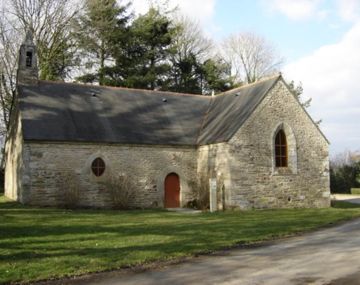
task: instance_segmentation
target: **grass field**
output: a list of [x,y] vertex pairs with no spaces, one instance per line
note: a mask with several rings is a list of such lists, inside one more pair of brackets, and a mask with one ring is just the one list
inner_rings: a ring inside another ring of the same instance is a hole
[[133,211],[65,210],[59,209],[26,207],[9,201],[0,195],[0,283],[23,282],[81,274],[174,259],[199,253],[203,253],[231,246],[272,239],[310,230],[342,220],[360,216],[360,207],[348,208],[345,202],[335,203],[335,208],[323,209],[304,209],[239,211],[193,214],[177,213],[158,210]]

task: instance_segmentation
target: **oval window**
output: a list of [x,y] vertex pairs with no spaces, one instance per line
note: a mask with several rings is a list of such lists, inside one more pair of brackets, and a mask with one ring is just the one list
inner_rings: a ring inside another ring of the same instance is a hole
[[92,163],[91,167],[92,171],[93,172],[95,176],[99,177],[100,176],[104,173],[105,169],[105,163],[103,159],[101,158],[96,158]]

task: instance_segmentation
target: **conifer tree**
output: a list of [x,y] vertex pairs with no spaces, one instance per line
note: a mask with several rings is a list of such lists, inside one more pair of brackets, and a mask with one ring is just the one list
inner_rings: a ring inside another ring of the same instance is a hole
[[209,94],[213,91],[218,92],[226,90],[233,86],[231,75],[228,72],[227,64],[220,59],[215,53],[212,41],[205,36],[198,23],[188,17],[182,16],[175,19],[174,23],[176,31],[173,37],[172,52],[170,57],[171,67],[170,77],[168,81],[167,86],[163,86],[163,89],[180,92],[199,94]]
[[98,81],[100,85],[105,85],[105,73],[107,62],[111,61],[111,52],[114,48],[112,44],[115,42],[115,38],[123,34],[126,30],[126,26],[131,16],[127,13],[128,5],[120,6],[116,0],[87,0],[85,3],[85,12],[75,23],[75,28],[74,37],[77,41],[78,45],[85,60],[85,67],[92,72],[89,72],[78,78],[79,81],[87,82],[90,81]]
[[[112,85],[119,85],[129,87],[147,89],[156,89],[162,87],[167,79],[170,68],[168,58],[171,51],[171,46],[173,29],[171,26],[171,21],[166,15],[161,13],[158,9],[151,7],[147,13],[137,17],[127,31],[126,41],[122,41],[122,45],[117,45],[113,51],[113,55],[116,61],[115,66],[106,69],[108,83]],[[114,43],[120,41],[115,40]]]

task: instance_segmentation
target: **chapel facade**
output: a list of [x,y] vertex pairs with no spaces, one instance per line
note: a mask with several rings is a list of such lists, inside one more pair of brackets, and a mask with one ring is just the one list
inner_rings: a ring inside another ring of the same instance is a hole
[[167,92],[108,87],[38,80],[37,73],[36,47],[28,35],[20,50],[17,93],[11,115],[11,121],[5,147],[5,196],[25,204],[44,206],[62,206],[68,189],[75,186],[79,196],[78,207],[112,208],[111,192],[106,186],[113,177],[124,177],[131,181],[131,207],[161,207],[168,208],[185,207],[196,199],[202,184],[211,179],[216,181],[218,209],[232,209],[314,207],[326,207],[330,206],[328,141],[288,87],[282,76],[278,75],[213,96],[204,96]]

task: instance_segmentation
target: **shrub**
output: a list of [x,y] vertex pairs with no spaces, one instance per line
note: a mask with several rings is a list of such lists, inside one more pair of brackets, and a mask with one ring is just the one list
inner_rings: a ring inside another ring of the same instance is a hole
[[360,195],[360,188],[351,188],[351,194],[353,194]]
[[358,181],[360,174],[360,163],[356,163],[354,164],[348,164],[350,165],[345,164],[340,166],[330,168],[330,183],[331,193],[351,193],[351,188],[359,188],[360,184]]
[[207,176],[203,175],[197,180],[199,181],[191,181],[188,183],[192,190],[193,194],[195,198],[194,200],[189,202],[188,206],[202,210],[204,210],[209,209],[210,205],[209,184],[209,179]]
[[62,188],[60,200],[61,198],[61,203],[64,207],[69,208],[76,208],[79,204],[81,196],[81,187],[77,178],[76,174],[65,172],[65,173],[60,176],[62,176],[61,183],[61,190]]
[[130,204],[134,196],[135,186],[133,180],[129,176],[125,175],[121,175],[117,176],[111,174],[105,181],[104,183],[110,195],[110,199],[111,199],[114,209],[127,209],[131,208]]

